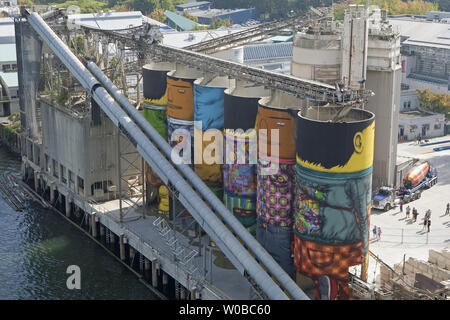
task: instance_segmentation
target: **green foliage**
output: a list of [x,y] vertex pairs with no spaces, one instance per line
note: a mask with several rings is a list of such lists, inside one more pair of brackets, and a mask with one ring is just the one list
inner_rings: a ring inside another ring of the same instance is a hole
[[77,37],[73,38],[72,39],[70,46],[78,56],[78,54],[83,54],[84,52],[84,37],[80,35],[81,36],[75,36]]
[[14,113],[8,116],[8,120],[14,123],[15,122],[19,121],[20,119],[20,113]]
[[439,113],[445,114],[446,118],[450,119],[450,94],[436,94],[432,92],[428,89],[422,91],[418,89],[419,97],[418,96],[419,101],[424,109],[434,112]]
[[65,89],[61,89],[59,94],[56,98],[56,102],[61,106],[64,106],[67,101],[69,98],[69,94],[67,90]]
[[224,26],[228,27],[232,25],[231,24],[230,19],[225,19],[223,20],[219,18],[215,19],[213,19],[211,23],[208,27],[208,29],[217,29],[223,26]]
[[196,31],[199,30],[207,30],[208,28],[207,26],[196,24],[192,30]]
[[33,5],[35,4],[33,0],[18,0],[18,5]]
[[197,23],[198,23],[198,17],[196,17],[191,15],[186,11],[184,11],[182,15],[184,17],[188,19]]
[[3,125],[0,125],[0,133],[3,138],[8,144],[12,144],[15,141],[17,133],[12,127]]
[[59,8],[66,8],[72,5],[80,7],[80,12],[83,13],[95,13],[99,12],[99,11],[107,8],[107,3],[99,1],[91,0],[76,0],[78,1],[70,0],[72,1],[67,1],[60,3],[51,3],[49,4],[55,5]]
[[162,23],[165,23],[167,19],[167,18],[164,14],[165,10],[161,8],[153,11],[149,16],[149,17]]

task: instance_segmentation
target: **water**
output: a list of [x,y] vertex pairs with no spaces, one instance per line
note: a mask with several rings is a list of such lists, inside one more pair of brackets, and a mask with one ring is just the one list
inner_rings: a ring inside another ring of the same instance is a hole
[[[154,300],[158,298],[147,288],[127,269],[84,234],[56,213],[45,209],[31,202],[23,212],[16,212],[7,205],[0,196],[0,299],[149,299]],[[20,159],[7,152],[4,148],[0,146],[0,173],[9,173],[20,177]],[[78,265],[81,270],[81,290],[67,290],[66,281],[69,276],[66,272],[68,265]]]

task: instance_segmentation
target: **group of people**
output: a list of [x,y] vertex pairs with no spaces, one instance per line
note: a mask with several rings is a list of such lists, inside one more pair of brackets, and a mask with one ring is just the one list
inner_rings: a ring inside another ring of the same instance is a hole
[[[427,229],[427,232],[430,232],[431,220],[431,211],[432,210],[428,209],[425,214],[423,225],[423,230]],[[416,222],[417,221],[417,217],[419,214],[416,208],[414,207],[413,206],[412,213],[412,222]],[[411,209],[409,205],[408,205],[406,209],[406,219],[410,219]],[[448,203],[446,207],[446,210],[445,215],[450,215],[450,203]],[[403,212],[403,202],[404,201],[400,200],[400,211]]]
[[379,240],[381,240],[381,229],[379,225],[378,228],[375,224],[372,231],[373,231],[373,238]]

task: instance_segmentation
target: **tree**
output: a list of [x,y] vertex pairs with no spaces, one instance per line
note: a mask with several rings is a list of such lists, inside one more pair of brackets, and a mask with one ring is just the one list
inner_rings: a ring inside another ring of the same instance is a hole
[[439,113],[445,114],[446,118],[450,119],[450,94],[436,94],[432,92],[428,89],[422,91],[417,88],[418,95],[419,93],[418,99],[424,109],[434,112]]
[[104,9],[105,8],[107,8],[107,4],[103,2],[92,0],[70,0],[72,1],[68,1],[61,3],[54,3],[57,7],[62,8],[66,8],[72,5],[74,6],[78,6],[80,8],[80,12],[83,13],[96,13]]
[[155,10],[149,15],[148,15],[149,17],[162,23],[165,23],[167,19],[167,18],[164,14],[165,10],[161,8]]
[[184,11],[183,14],[184,17],[188,19],[197,23],[198,23],[198,17],[196,17],[191,15],[186,11]]
[[223,20],[219,18],[214,18],[211,23],[208,27],[208,29],[217,29],[223,26],[230,27],[231,25],[230,19],[225,19]]
[[154,11],[155,10],[160,8],[160,2],[157,0],[131,0],[129,3],[130,7],[135,10],[140,11],[144,14],[148,14]]

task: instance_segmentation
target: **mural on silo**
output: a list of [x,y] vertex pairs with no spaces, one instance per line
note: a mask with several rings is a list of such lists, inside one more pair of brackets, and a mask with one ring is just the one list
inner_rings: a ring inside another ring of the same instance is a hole
[[[146,119],[165,140],[167,140],[167,99],[167,73],[173,67],[168,63],[163,62],[159,63],[154,63],[143,66],[142,70],[143,80],[144,107],[143,114]],[[166,188],[163,184],[163,182],[147,163],[145,163],[146,185],[146,196],[147,204],[149,205],[158,200],[160,202],[161,197],[158,190]]]
[[193,81],[194,83],[195,79],[184,79],[172,76],[170,72],[167,76],[167,86],[168,94],[167,113],[169,117],[181,120],[192,121],[194,120]]
[[352,109],[343,122],[326,121],[333,117],[321,116],[319,121],[299,115],[297,119],[297,184],[295,210],[295,246],[294,263],[298,272],[312,279],[316,285],[316,299],[349,299],[351,295],[348,285],[348,267],[363,264],[363,270],[367,270],[367,262],[369,230],[369,220],[371,205],[371,194],[374,139],[374,114],[360,109]]

